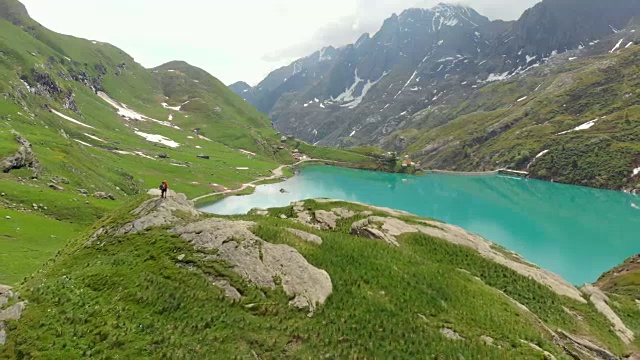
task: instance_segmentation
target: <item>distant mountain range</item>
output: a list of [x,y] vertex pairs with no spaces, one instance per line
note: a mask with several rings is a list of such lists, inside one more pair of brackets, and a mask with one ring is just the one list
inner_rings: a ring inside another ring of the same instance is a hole
[[[375,35],[363,34],[357,42],[340,48],[327,47],[274,71],[254,88],[241,81],[230,86],[233,91],[270,116],[278,130],[312,143],[336,146],[355,146],[374,145],[403,152],[416,145],[414,137],[479,110],[492,111],[504,106],[513,106],[513,102],[485,96],[497,83],[504,84],[537,73],[540,80],[552,71],[567,71],[578,66],[575,61],[603,55],[612,56],[637,42],[636,22],[640,17],[640,0],[620,0],[605,3],[594,0],[545,0],[528,10],[516,21],[492,21],[467,6],[440,4],[431,9],[409,9],[387,19]],[[409,154],[429,165],[456,169],[496,167],[487,160],[472,165],[455,159],[434,163],[420,152]],[[473,108],[461,107],[462,102],[482,97],[483,103],[476,101]],[[509,161],[500,165],[513,165],[514,152]],[[423,116],[430,110],[440,115]],[[585,122],[592,119],[575,118],[576,122]],[[474,149],[468,146],[466,151],[473,155]],[[635,166],[631,160],[626,167]],[[529,164],[518,164],[523,169]],[[492,156],[503,150],[499,148]]]

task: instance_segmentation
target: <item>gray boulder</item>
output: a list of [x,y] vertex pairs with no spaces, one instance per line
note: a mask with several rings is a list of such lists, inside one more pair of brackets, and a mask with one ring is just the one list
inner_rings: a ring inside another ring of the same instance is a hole
[[287,231],[301,239],[305,241],[317,244],[322,244],[322,238],[316,235],[305,232],[300,230],[287,228]]
[[336,214],[322,210],[318,210],[314,212],[315,219],[319,224],[320,228],[334,230],[336,227],[336,221],[338,220],[338,216]]
[[27,303],[24,301],[15,304],[5,309],[0,311],[0,321],[13,320],[18,320],[21,318],[22,312],[26,306]]

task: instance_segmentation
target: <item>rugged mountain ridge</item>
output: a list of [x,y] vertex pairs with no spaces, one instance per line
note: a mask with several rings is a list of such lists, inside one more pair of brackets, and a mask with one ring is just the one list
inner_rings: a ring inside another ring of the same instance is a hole
[[[530,159],[548,148],[543,148],[553,134],[543,135],[531,149],[518,149],[513,146],[493,147],[486,161],[487,140],[503,142],[504,127],[492,128],[497,121],[484,124],[491,134],[459,149],[444,161],[433,161],[430,146],[437,152],[444,144],[453,146],[466,141],[443,129],[434,130],[456,119],[502,109],[506,113],[540,85],[560,73],[570,73],[580,66],[592,78],[598,78],[598,67],[588,66],[608,57],[615,58],[621,52],[632,51],[639,38],[637,18],[640,13],[640,1],[624,0],[606,6],[596,1],[545,0],[529,10],[516,22],[490,21],[466,7],[442,5],[430,10],[411,9],[388,19],[373,39],[365,34],[357,43],[337,49],[339,55],[326,62],[324,73],[312,66],[307,73],[304,65],[318,57],[311,56],[273,73],[253,90],[243,88],[241,96],[270,114],[277,129],[313,143],[347,147],[373,144],[410,156],[424,167],[455,170],[479,170],[514,166],[519,170],[528,170],[529,162],[518,159],[520,152],[531,151]],[[580,110],[571,114],[576,126],[598,117],[611,116],[618,112],[619,104],[605,108],[596,106],[598,94],[594,92],[587,95],[593,99]],[[624,185],[638,165],[632,155],[625,159],[624,174],[614,180],[598,182],[592,177],[569,182],[618,189],[633,189],[634,185]],[[611,76],[606,83],[618,82],[617,97],[634,98],[625,81],[635,78],[635,73],[621,70],[627,74],[625,80]],[[528,107],[528,113],[548,113],[547,104],[535,103]],[[537,172],[536,177],[566,182],[567,178]],[[546,120],[559,123],[566,119],[559,110]],[[475,158],[484,157],[473,165],[463,159],[462,153]],[[634,111],[630,107],[628,117],[635,122]],[[429,138],[432,143],[420,142],[419,137]],[[513,88],[511,92],[503,92],[497,88]],[[554,168],[544,171],[556,173],[562,169]],[[296,66],[299,71],[293,77],[291,71]],[[269,105],[260,101],[269,97]],[[439,19],[434,32],[434,18]],[[530,90],[526,85],[537,82]],[[521,94],[515,100],[511,93]]]

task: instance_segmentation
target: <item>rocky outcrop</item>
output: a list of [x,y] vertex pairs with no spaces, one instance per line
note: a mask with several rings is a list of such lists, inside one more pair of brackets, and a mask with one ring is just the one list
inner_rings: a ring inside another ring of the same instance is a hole
[[[399,244],[394,236],[384,232],[380,228],[380,223],[375,221],[376,218],[370,216],[370,218],[359,221],[353,223],[351,229],[351,234],[365,238],[382,240],[390,244],[395,246],[399,246]],[[406,232],[418,232],[414,228]]]
[[266,242],[253,234],[250,230],[256,223],[243,221],[233,221],[222,219],[213,218],[184,225],[178,226],[171,231],[195,246],[198,250],[217,250],[217,254],[208,256],[209,260],[221,260],[229,264],[233,270],[252,283],[260,287],[275,289],[279,282],[284,291],[294,298],[290,301],[291,305],[300,308],[307,308],[312,311],[320,304],[323,304],[332,292],[332,282],[326,271],[318,269],[311,265],[292,247],[285,245],[277,245]]
[[619,338],[626,344],[630,344],[634,339],[634,334],[622,321],[609,305],[609,298],[598,288],[590,284],[585,284],[580,290],[587,295],[598,311],[604,315],[609,320],[613,327],[613,329]]
[[334,230],[336,227],[336,223],[339,217],[332,212],[322,210],[318,210],[314,212],[315,219],[318,223],[321,229],[327,229]]
[[7,338],[7,331],[8,331],[6,323],[8,321],[20,320],[23,311],[27,305],[27,301],[16,302],[11,305],[7,305],[11,302],[14,302],[20,299],[19,294],[13,291],[13,290],[10,286],[0,285],[0,345],[5,345]]
[[64,108],[75,112],[76,113],[80,113],[80,112],[75,101],[75,99],[72,91],[69,90],[66,94],[63,100],[63,106]]
[[50,97],[62,94],[63,93],[62,89],[48,72],[40,72],[33,70],[33,80],[36,84],[33,88],[33,93],[40,96],[46,96]]
[[138,217],[136,219],[117,230],[116,235],[122,235],[135,234],[150,228],[172,224],[176,222],[180,219],[175,213],[181,213],[193,217],[197,217],[201,214],[195,208],[192,202],[188,200],[184,194],[177,194],[166,199],[152,199],[148,200],[130,213]]
[[16,132],[13,132],[16,140],[20,146],[14,154],[0,160],[0,170],[6,173],[16,169],[28,168],[34,171],[34,176],[38,174],[40,170],[40,165],[38,159],[33,151],[32,146],[26,139]]
[[607,350],[600,347],[587,340],[579,338],[568,333],[562,330],[558,330],[558,333],[562,339],[568,341],[581,352],[586,354],[590,356],[596,356],[597,359],[610,360],[615,360],[619,359],[619,358]]
[[305,241],[317,244],[319,245],[322,244],[322,238],[316,235],[308,233],[304,231],[293,229],[288,228],[287,231],[299,238]]
[[[305,209],[305,204],[302,200],[291,204],[296,215],[296,220],[301,223],[322,230],[335,230],[337,224],[340,219],[346,219],[354,217],[358,214],[347,209],[337,207],[329,211],[323,210],[317,210],[311,213]],[[323,198],[315,201],[322,203],[329,202],[324,199]]]

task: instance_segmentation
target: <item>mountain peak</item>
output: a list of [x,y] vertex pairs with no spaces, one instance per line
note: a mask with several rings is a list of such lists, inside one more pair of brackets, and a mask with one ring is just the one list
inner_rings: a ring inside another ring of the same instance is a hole
[[25,20],[30,19],[29,14],[26,8],[23,4],[16,0],[0,0],[0,19],[5,19],[15,24],[21,23]]
[[412,22],[431,23],[433,31],[439,30],[446,26],[479,26],[489,23],[489,19],[481,15],[472,8],[458,4],[441,3],[429,9],[421,8],[410,8],[402,12],[399,17],[400,21],[405,22]]

